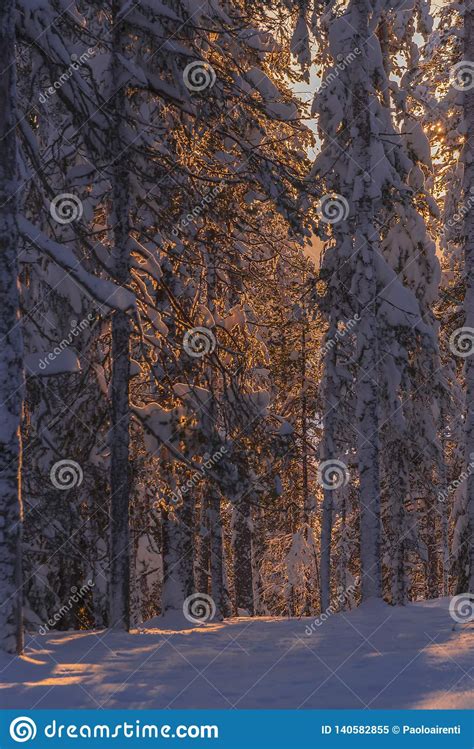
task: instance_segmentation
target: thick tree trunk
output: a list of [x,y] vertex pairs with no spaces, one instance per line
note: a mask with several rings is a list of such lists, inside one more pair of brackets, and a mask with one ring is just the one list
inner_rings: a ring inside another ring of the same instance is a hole
[[321,539],[320,568],[320,603],[321,611],[327,610],[330,604],[330,585],[332,536],[333,514],[333,499],[331,490],[324,489],[322,512]]
[[178,508],[173,512],[162,510],[162,538],[163,572],[162,604],[161,609],[162,615],[174,612],[183,613],[183,604],[186,599],[195,592],[194,569],[194,552],[193,509],[190,496],[185,500],[186,504]]
[[[128,630],[130,625],[130,556],[129,501],[130,487],[129,442],[130,321],[127,312],[115,311],[112,320],[112,372],[111,479],[111,563],[110,586],[110,618],[109,627]],[[129,178],[126,159],[121,152],[124,143],[121,124],[125,109],[125,93],[120,82],[121,64],[118,57],[121,51],[121,24],[116,21],[121,7],[121,0],[114,0],[112,8],[113,12],[112,53],[113,119],[114,123],[112,141],[114,149],[112,168],[112,221],[114,241],[113,259],[115,282],[125,286],[129,281],[130,270],[129,231]]]
[[253,525],[253,540],[254,544],[253,563],[254,608],[256,616],[263,616],[267,613],[264,602],[264,594],[261,570],[266,553],[265,520],[265,513],[263,508],[257,507],[254,512]]
[[[465,279],[466,283],[465,300],[465,327],[474,328],[474,209],[467,199],[472,193],[474,186],[474,88],[469,88],[464,93],[464,113],[467,130],[464,154],[464,198],[468,211],[465,217],[464,241],[465,245]],[[466,400],[466,433],[465,456],[466,470],[470,460],[470,454],[474,452],[474,356],[470,355],[465,360]],[[467,504],[468,526],[467,541],[468,581],[469,591],[474,594],[474,474],[470,473],[467,482]],[[467,2],[464,18],[464,60],[474,60],[474,2]]]
[[12,653],[21,652],[23,647],[22,622],[21,534],[22,522],[21,477],[21,448],[20,429],[23,395],[23,351],[19,312],[17,206],[16,196],[17,188],[16,100],[15,45],[15,3],[11,0],[4,0],[0,5],[0,65],[2,72],[0,79],[0,298],[0,339],[2,343],[2,363],[0,369],[0,649]]
[[354,158],[360,169],[358,178],[361,194],[354,207],[355,234],[354,239],[354,250],[357,255],[357,264],[354,291],[361,307],[361,319],[357,327],[358,359],[357,403],[356,417],[360,503],[360,544],[362,587],[362,598],[381,597],[380,518],[379,453],[379,433],[378,336],[376,316],[377,280],[375,257],[377,250],[376,244],[378,235],[374,227],[375,205],[370,191],[373,141],[371,121],[373,117],[374,100],[368,84],[370,47],[369,4],[364,0],[358,0],[354,7],[358,36],[357,43],[362,53],[353,67],[353,104]]
[[249,500],[245,498],[233,507],[232,525],[234,585],[235,593],[235,609],[237,614],[239,610],[247,612],[249,616],[254,616],[253,581],[252,554],[252,539],[251,512]]
[[197,590],[202,593],[210,594],[216,606],[216,619],[222,619],[231,615],[230,602],[225,577],[222,521],[221,520],[221,496],[219,490],[211,483],[205,489],[205,496],[203,496],[201,505],[200,536],[197,577]]
[[211,486],[210,491],[209,510],[210,546],[211,595],[216,606],[216,618],[222,619],[229,615],[229,596],[225,584],[222,525],[221,518],[221,497],[219,492],[216,488]]

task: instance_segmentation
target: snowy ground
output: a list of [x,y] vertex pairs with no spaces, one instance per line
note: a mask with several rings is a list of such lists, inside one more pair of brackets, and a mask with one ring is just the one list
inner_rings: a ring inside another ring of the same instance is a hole
[[107,632],[63,633],[35,637],[28,642],[27,657],[1,661],[0,707],[5,708],[326,708],[474,708],[474,668],[473,625],[456,625],[455,632],[448,611],[448,598],[435,601],[395,608],[378,603],[344,614],[333,615],[308,636],[306,627],[313,619],[234,619],[222,624],[211,624],[180,631],[151,627],[140,633],[127,635]]

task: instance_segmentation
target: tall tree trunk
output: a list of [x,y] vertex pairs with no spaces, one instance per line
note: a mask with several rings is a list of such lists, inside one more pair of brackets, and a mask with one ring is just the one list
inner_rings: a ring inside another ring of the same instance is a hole
[[[301,331],[301,432],[302,448],[301,452],[302,472],[303,530],[303,535],[307,548],[311,543],[315,552],[313,541],[313,536],[311,526],[311,514],[312,508],[309,490],[308,461],[308,401],[306,392],[307,388],[306,376],[307,364],[307,330],[308,326],[307,317],[307,310],[304,308]],[[305,589],[304,616],[310,616],[312,609],[312,591],[314,583],[311,579],[310,575],[306,572],[305,583]],[[315,564],[316,575],[317,577],[317,563]]]
[[21,538],[22,520],[21,477],[21,447],[20,428],[24,387],[23,378],[23,352],[19,313],[17,200],[16,85],[15,48],[15,3],[11,0],[4,0],[0,5],[0,65],[2,72],[0,79],[0,298],[0,337],[2,348],[2,365],[0,369],[0,649],[10,653],[21,652],[23,648],[22,615]]
[[[324,487],[323,496],[321,531],[320,572],[320,607],[323,612],[327,610],[330,604],[331,559],[333,516],[333,489]],[[324,394],[325,412],[324,419],[323,462],[335,457],[334,428],[335,411],[338,402],[335,378],[337,354],[337,344],[328,350],[325,363],[325,381]],[[336,324],[332,322],[326,337],[326,341],[333,341],[337,329]]]
[[[441,516],[442,573],[442,596],[447,596],[449,593],[449,577],[450,561],[449,538],[449,519],[447,501],[438,501],[438,511]],[[442,425],[442,435],[441,439],[442,449],[442,459],[440,467],[440,486],[443,493],[446,489],[448,484],[446,458],[447,460],[447,444],[446,431],[444,427],[446,423],[446,416],[443,409],[440,415],[440,423]]]
[[222,619],[229,615],[229,596],[225,584],[222,525],[221,516],[221,498],[220,493],[217,488],[211,485],[209,490],[210,492],[209,507],[210,549],[211,594],[216,606],[216,618]]
[[[225,574],[223,544],[223,533],[221,515],[221,493],[211,480],[207,487],[207,495],[206,502],[208,509],[208,562],[210,577],[211,596],[216,607],[216,618],[221,620],[230,614],[229,597],[225,580]],[[203,429],[207,433],[212,455],[219,449],[220,444],[216,437],[218,433],[218,401],[221,384],[212,365],[206,366],[206,377],[211,396],[208,407],[202,417]],[[208,308],[213,316],[216,312],[218,274],[217,267],[217,241],[216,248],[208,258],[207,284]]]
[[368,78],[370,53],[369,4],[366,0],[357,0],[354,4],[354,15],[358,36],[358,46],[362,53],[353,67],[352,85],[354,144],[354,158],[360,169],[358,180],[361,194],[354,207],[355,234],[354,239],[354,250],[357,255],[357,265],[354,292],[362,310],[361,319],[357,328],[358,347],[357,418],[360,512],[360,544],[362,587],[362,598],[381,597],[380,518],[379,439],[378,335],[376,315],[377,279],[375,258],[378,234],[374,226],[375,208],[370,189],[371,178],[373,135],[371,122],[374,117],[374,95],[371,91]]
[[428,495],[425,499],[424,505],[426,509],[426,526],[427,534],[426,538],[427,552],[426,575],[426,599],[436,599],[439,595],[439,575],[438,571],[439,563],[438,546],[439,540],[436,519],[436,509],[433,505],[433,499],[432,495]]
[[210,511],[208,493],[206,487],[202,494],[201,501],[200,516],[199,539],[196,579],[197,589],[199,592],[209,594],[210,572],[211,538],[210,531]]
[[265,531],[266,527],[265,520],[265,510],[261,507],[257,507],[254,512],[253,524],[254,528],[253,533],[254,546],[253,563],[254,599],[254,610],[256,616],[263,616],[267,613],[264,602],[264,593],[262,576],[261,571],[266,552],[266,542]]
[[240,610],[246,611],[250,616],[254,616],[253,580],[251,510],[249,501],[246,496],[244,499],[234,505],[232,517],[233,563],[234,576],[235,604],[236,613]]
[[173,612],[183,613],[183,604],[186,599],[195,592],[194,569],[194,504],[191,497],[187,495],[183,504],[171,512],[167,510],[162,510],[162,539],[163,573],[162,603],[161,610],[162,615]]
[[[465,217],[464,233],[465,253],[465,278],[466,282],[465,301],[465,325],[474,329],[474,209],[471,201],[467,199],[471,194],[474,187],[474,88],[468,88],[464,93],[464,113],[467,131],[464,152],[464,199],[468,210]],[[474,356],[470,355],[465,360],[466,402],[465,409],[466,413],[465,464],[467,470],[470,460],[470,454],[474,452]],[[470,593],[474,593],[474,474],[470,473],[467,480],[467,505],[468,527],[467,537],[468,585]],[[467,2],[464,18],[464,60],[474,60],[474,2]]]
[[406,551],[406,533],[407,529],[405,505],[409,490],[407,478],[408,472],[404,451],[404,446],[397,439],[388,449],[386,475],[390,477],[388,489],[393,541],[392,546],[392,586],[392,603],[396,605],[405,605],[407,598]]
[[[109,627],[128,630],[130,625],[130,551],[129,506],[130,481],[129,444],[130,319],[126,312],[116,310],[112,319],[112,383],[111,468],[111,539],[110,616]],[[112,0],[112,65],[111,72],[113,91],[112,107],[113,129],[111,136],[114,151],[112,165],[112,219],[114,243],[113,257],[115,282],[125,286],[129,281],[130,272],[129,225],[129,178],[126,159],[122,151],[124,144],[122,119],[124,115],[126,100],[124,88],[120,80],[122,68],[119,57],[122,44],[122,24],[117,20],[121,7],[121,0]]]

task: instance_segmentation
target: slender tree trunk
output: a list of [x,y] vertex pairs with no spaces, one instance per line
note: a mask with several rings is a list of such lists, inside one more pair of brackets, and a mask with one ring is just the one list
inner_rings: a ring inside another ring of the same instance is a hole
[[406,525],[406,513],[405,502],[408,495],[408,483],[405,479],[408,469],[403,452],[403,445],[396,441],[389,451],[387,469],[387,475],[391,477],[388,490],[390,507],[392,518],[392,533],[393,537],[392,554],[392,602],[397,605],[404,605],[407,598],[406,571],[405,567],[406,545],[405,541]]
[[[474,329],[474,208],[466,198],[471,195],[474,188],[474,88],[468,88],[464,93],[464,113],[467,131],[464,155],[464,195],[465,203],[468,208],[465,218],[464,240],[465,244],[465,279],[466,283],[465,300],[465,325]],[[465,360],[466,400],[465,409],[466,413],[465,464],[467,469],[470,459],[470,454],[474,452],[474,356],[470,355]],[[467,547],[467,556],[469,573],[468,580],[469,592],[474,593],[474,474],[470,473],[467,482],[467,512],[468,518]],[[464,18],[464,60],[474,60],[474,2],[466,2],[466,8]]]
[[[449,568],[450,562],[449,539],[449,528],[448,507],[446,501],[438,502],[438,511],[441,515],[442,553],[442,595],[447,596],[449,592]],[[442,446],[442,458],[440,470],[440,486],[442,491],[446,490],[448,483],[446,459],[447,455],[447,451],[446,438],[444,426],[446,422],[445,414],[442,410],[440,417],[440,421],[443,431],[441,440]]]
[[370,49],[369,4],[366,0],[357,0],[354,5],[354,16],[359,37],[358,46],[363,52],[354,65],[352,100],[353,98],[354,158],[360,169],[358,178],[361,194],[354,207],[355,234],[354,239],[354,250],[357,254],[357,265],[354,291],[362,310],[361,319],[357,327],[358,355],[357,410],[356,408],[360,504],[360,543],[362,586],[362,598],[381,597],[380,518],[379,453],[379,439],[378,335],[376,318],[377,278],[375,262],[377,235],[374,225],[375,205],[370,192],[373,138],[371,121],[374,116],[374,94],[370,91],[368,82]]
[[205,488],[201,500],[199,538],[197,574],[197,588],[199,592],[207,594],[209,592],[210,574],[211,539],[210,526],[210,511],[208,494]]
[[436,516],[436,511],[432,504],[433,500],[432,496],[428,496],[425,500],[427,535],[427,553],[426,576],[426,599],[436,599],[439,595],[438,564],[438,542]]
[[403,605],[406,601],[407,596],[405,570],[405,545],[402,537],[402,533],[404,513],[398,505],[394,519],[394,529],[396,529],[396,535],[394,539],[393,559],[392,596],[392,602],[396,605]]
[[[313,537],[311,529],[311,512],[312,508],[310,502],[308,467],[308,401],[306,391],[307,385],[306,380],[307,358],[307,311],[304,309],[301,332],[301,430],[302,448],[301,452],[302,470],[303,526],[303,536],[307,546],[313,542]],[[304,616],[310,616],[312,609],[312,586],[314,582],[309,574],[306,574],[305,583],[305,591]]]
[[[321,532],[320,569],[320,607],[323,612],[327,610],[330,604],[331,561],[333,514],[333,489],[323,489],[323,496]],[[326,356],[325,367],[325,381],[324,396],[325,410],[324,423],[323,462],[335,457],[334,428],[335,411],[337,404],[336,384],[334,379],[336,370],[337,344],[332,348],[330,348]],[[333,341],[336,330],[336,326],[333,322],[328,331],[326,340]]]
[[[130,625],[130,551],[129,506],[130,483],[129,442],[130,319],[126,312],[115,310],[112,320],[112,384],[111,475],[111,548],[110,603],[110,619],[109,624],[112,628],[128,630]],[[113,130],[111,140],[114,149],[112,168],[112,219],[114,243],[114,280],[122,286],[129,282],[130,271],[129,228],[129,178],[126,159],[123,154],[122,120],[125,110],[125,92],[120,81],[121,71],[120,55],[122,40],[122,25],[117,20],[121,7],[121,0],[112,0],[112,42]]]
[[0,648],[10,653],[21,652],[23,648],[22,615],[21,538],[22,520],[21,477],[21,448],[20,427],[23,397],[23,352],[19,313],[17,204],[16,197],[17,189],[16,96],[15,40],[15,3],[11,0],[4,0],[0,5],[0,100],[0,281],[0,338],[2,349],[2,365],[0,369]]

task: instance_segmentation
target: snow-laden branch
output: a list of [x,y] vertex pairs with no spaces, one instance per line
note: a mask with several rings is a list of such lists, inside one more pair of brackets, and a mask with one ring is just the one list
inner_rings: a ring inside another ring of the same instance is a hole
[[106,279],[99,278],[86,271],[70,249],[52,240],[39,230],[24,217],[20,216],[18,221],[19,231],[26,243],[32,245],[41,253],[46,255],[65,271],[66,275],[75,281],[99,303],[109,308],[124,311],[135,309],[136,303],[134,295],[128,290]]

